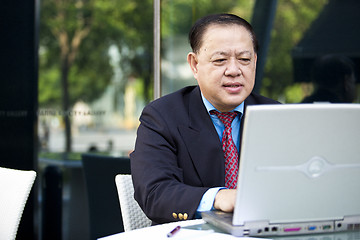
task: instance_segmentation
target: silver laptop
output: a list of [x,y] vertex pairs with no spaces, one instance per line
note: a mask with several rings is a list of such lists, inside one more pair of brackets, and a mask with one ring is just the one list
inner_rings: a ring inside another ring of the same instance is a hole
[[203,212],[202,216],[205,221],[235,236],[277,236],[322,233],[355,230],[360,231],[360,104],[285,104],[283,105],[260,105],[247,107],[244,123],[236,202],[234,213],[225,213],[218,211]]

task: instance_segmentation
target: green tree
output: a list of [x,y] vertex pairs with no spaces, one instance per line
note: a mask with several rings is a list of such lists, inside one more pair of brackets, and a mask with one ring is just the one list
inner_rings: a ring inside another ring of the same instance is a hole
[[309,27],[311,23],[315,20],[322,9],[329,0],[320,0],[316,1],[308,0],[279,0],[276,15],[272,32],[271,40],[265,68],[264,78],[262,82],[261,93],[264,95],[274,99],[283,99],[287,102],[288,99],[284,99],[287,91],[294,92],[294,89],[290,87],[293,85],[293,68],[291,55],[291,51],[301,39],[303,35]]
[[[291,55],[291,51],[296,44],[300,41],[303,35],[329,0],[320,0],[316,1],[308,0],[278,0],[276,15],[271,35],[271,39],[261,88],[260,93],[271,98],[293,102],[301,97],[301,87],[297,84],[293,84],[293,68]],[[198,18],[207,14],[224,12],[235,13],[251,22],[253,10],[256,0],[245,1],[233,0],[226,0],[222,1],[214,0],[162,0],[162,38],[180,35],[186,35],[190,27]]]
[[[40,49],[39,102],[40,106],[51,106],[60,107],[66,113],[77,100],[92,101],[100,96],[111,79],[113,72],[108,53],[109,47],[113,45],[117,46],[122,55],[121,68],[125,70],[124,78],[131,75],[140,76],[148,87],[151,81],[151,73],[149,67],[152,57],[151,41],[152,37],[152,1],[148,0],[119,1],[93,0],[43,0],[41,4],[40,35]],[[69,115],[63,113],[63,119],[65,126],[65,144],[67,153],[71,151],[71,125]],[[149,99],[149,94],[145,92],[145,99]]]
[[187,35],[191,27],[197,19],[208,14],[223,13],[225,12],[237,14],[247,19],[251,18],[251,9],[254,4],[255,0],[242,1],[230,0],[162,0],[161,3],[161,30],[162,38],[166,38],[170,36],[177,35]]
[[[119,90],[123,92],[128,78],[139,79],[142,83],[142,94],[145,102],[150,102],[152,94],[153,38],[153,0],[42,0],[41,5],[40,34],[40,45],[39,104],[43,107],[60,107],[65,113],[78,99],[90,102],[98,98],[109,84],[113,75],[113,66],[111,66],[108,51],[111,46],[116,46],[120,53],[121,59],[119,68],[123,71],[123,79]],[[265,72],[261,93],[269,97],[277,99],[286,92],[292,84],[292,73],[291,50],[301,38],[303,34],[328,0],[279,0]],[[255,0],[247,1],[225,0],[161,0],[161,23],[162,39],[183,35],[187,35],[189,29],[196,19],[206,14],[224,12],[235,13],[250,21]],[[66,151],[71,152],[71,132],[69,115],[64,114],[64,118],[66,138]]]

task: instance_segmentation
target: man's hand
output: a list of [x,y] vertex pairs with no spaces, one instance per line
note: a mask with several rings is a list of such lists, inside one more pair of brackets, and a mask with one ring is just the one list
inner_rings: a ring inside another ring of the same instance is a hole
[[236,190],[234,189],[222,189],[221,188],[215,197],[214,204],[214,208],[220,210],[224,212],[233,212],[235,204],[236,196]]

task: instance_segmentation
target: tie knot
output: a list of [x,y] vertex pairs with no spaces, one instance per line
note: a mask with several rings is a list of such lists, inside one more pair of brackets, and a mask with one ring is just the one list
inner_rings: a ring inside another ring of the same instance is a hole
[[226,127],[230,127],[233,120],[237,115],[239,113],[235,112],[221,112],[221,113],[217,111],[211,109],[210,114],[216,115],[222,122],[225,126]]

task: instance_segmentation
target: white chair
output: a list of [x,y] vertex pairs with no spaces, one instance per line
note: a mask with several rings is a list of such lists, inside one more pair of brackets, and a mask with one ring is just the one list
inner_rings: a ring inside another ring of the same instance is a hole
[[15,239],[24,208],[36,176],[36,172],[32,170],[18,170],[0,167],[0,239],[4,239],[11,240]]
[[119,174],[115,176],[115,180],[118,192],[119,198],[122,217],[123,218],[124,230],[127,231],[151,226],[151,220],[146,217],[146,216],[134,198],[134,190],[131,175],[127,174]]

